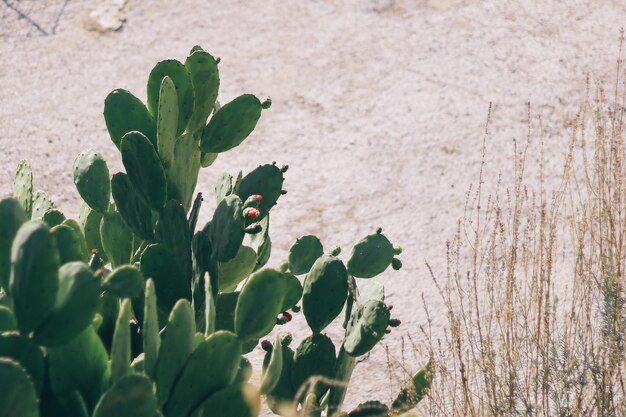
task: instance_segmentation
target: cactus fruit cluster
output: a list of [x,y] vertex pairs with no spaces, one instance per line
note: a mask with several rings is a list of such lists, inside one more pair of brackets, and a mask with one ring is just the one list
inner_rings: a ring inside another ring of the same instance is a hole
[[[262,113],[272,102],[245,93],[221,107],[217,100],[220,81],[217,58],[195,46],[183,64],[175,59],[159,62],[148,76],[146,104],[125,89],[114,90],[104,101],[104,117],[111,140],[119,151],[125,171],[111,174],[102,154],[92,150],[81,152],[73,163],[73,180],[84,203],[76,220],[66,218],[43,191],[34,191],[31,166],[22,160],[15,175],[13,196],[0,201],[0,415],[10,417],[212,417],[251,417],[259,415],[262,397],[278,415],[346,415],[341,409],[356,358],[369,352],[400,320],[391,318],[382,285],[372,282],[361,288],[360,280],[375,277],[391,267],[400,268],[399,252],[379,230],[356,243],[345,264],[337,247],[326,252],[316,236],[298,238],[280,268],[267,268],[272,245],[269,233],[270,211],[282,195],[286,166],[279,168],[275,163],[262,165],[246,175],[219,174],[215,187],[216,208],[208,224],[197,225],[203,195],[194,195],[200,169],[210,166],[220,154],[240,145],[253,131]],[[389,408],[381,404],[365,403],[348,415],[399,415],[416,405],[430,385],[430,369],[419,372]],[[289,333],[276,333],[273,343],[260,340],[301,311],[312,333],[293,351]],[[251,384],[252,367],[245,355],[259,345],[266,353],[259,387]],[[341,315],[345,338],[336,344],[322,332]]]

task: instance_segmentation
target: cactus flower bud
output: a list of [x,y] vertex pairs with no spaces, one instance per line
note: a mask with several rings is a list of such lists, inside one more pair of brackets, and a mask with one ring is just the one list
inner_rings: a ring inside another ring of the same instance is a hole
[[391,264],[391,265],[394,270],[398,270],[402,268],[402,262],[398,259],[397,258],[393,258]]
[[391,333],[390,329],[386,329],[385,332],[385,334],[390,334]]
[[291,333],[290,332],[283,335],[281,341],[282,346],[288,347],[292,342],[293,341],[293,337]]
[[273,349],[273,346],[269,340],[263,340],[261,343],[261,348],[266,352],[271,353]]
[[280,170],[281,170],[282,173],[284,173],[288,170],[289,166],[289,165],[286,164],[282,166]]
[[402,252],[402,248],[398,245],[394,245],[393,247],[393,251],[395,255],[400,255]]
[[376,230],[376,234],[381,234],[382,232],[382,228],[380,227],[379,226]]
[[283,189],[282,191],[281,189],[281,195],[283,195],[287,194],[287,190]]
[[301,311],[301,307],[298,305],[294,305],[291,310],[296,313],[300,312]]
[[286,311],[282,313],[282,316],[287,320],[285,321],[290,322],[293,318],[292,314],[287,311]]
[[260,215],[260,211],[256,208],[252,207],[248,208],[244,211],[244,213],[245,217],[249,220],[253,220],[257,219]]
[[399,319],[390,319],[388,323],[390,327],[397,327],[401,324],[401,320]]
[[331,250],[331,255],[336,257],[337,256],[341,253],[341,248],[338,246],[334,246]]
[[394,307],[392,304],[389,304],[387,307],[390,312]]
[[267,96],[261,103],[261,105],[263,109],[268,109],[270,108],[272,104],[272,100],[271,97]]
[[96,255],[98,254],[98,250],[96,248],[92,248],[94,249],[91,249],[90,253],[92,254],[90,255]]
[[214,58],[216,63],[219,64],[221,61],[221,57],[217,57],[217,56]]
[[276,319],[276,324],[279,325],[283,325],[287,323],[287,318],[286,320],[285,316],[282,315]]
[[260,233],[263,229],[261,225],[257,223],[249,226],[244,229],[245,233],[250,234],[255,234]]
[[262,199],[262,195],[260,194],[255,194],[251,196],[253,198],[259,202],[257,203],[261,203]]

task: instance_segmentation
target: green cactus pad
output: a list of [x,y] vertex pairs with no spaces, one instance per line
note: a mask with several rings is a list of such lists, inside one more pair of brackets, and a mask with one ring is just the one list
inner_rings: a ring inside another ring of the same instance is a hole
[[0,305],[0,333],[5,332],[13,331],[17,331],[18,327],[17,326],[17,322],[13,313],[12,310],[5,306]]
[[114,383],[123,377],[129,374],[130,370],[131,354],[131,337],[130,330],[131,308],[130,300],[126,299],[122,303],[116,323],[111,350],[111,382]]
[[219,109],[213,116],[203,131],[200,146],[203,152],[220,153],[231,149],[241,144],[250,134],[254,129],[260,117],[262,110],[261,102],[256,96],[249,94],[245,94],[236,98]]
[[109,390],[101,398],[94,410],[93,417],[119,417],[123,416],[142,417],[156,417],[158,414],[158,405],[152,389],[152,381],[144,375],[138,374],[132,374],[124,377],[115,382]]
[[8,198],[0,201],[0,287],[8,291],[9,287],[9,280],[11,272],[11,249],[12,243],[19,229],[27,220],[27,216],[17,199]]
[[27,334],[36,329],[46,318],[54,308],[58,286],[58,270],[60,262],[55,240],[48,229],[44,224],[36,222],[27,222],[20,227],[14,239],[11,252],[12,272],[10,278],[9,288],[14,302],[14,312],[21,333]]
[[354,306],[350,319],[346,328],[346,334],[343,346],[346,352],[353,357],[360,356],[368,352],[381,340],[384,335],[388,325],[390,314],[388,307],[381,300],[368,300],[364,302],[360,302]]
[[157,144],[156,122],[143,103],[131,93],[122,89],[118,89],[111,92],[105,100],[104,115],[107,128],[111,139],[117,148],[120,148],[122,137],[127,133],[133,131],[138,131],[145,135],[156,148]]
[[52,391],[60,403],[65,406],[71,401],[72,392],[77,391],[83,398],[88,410],[92,410],[109,384],[110,372],[109,368],[108,353],[92,326],[88,326],[80,335],[73,339],[69,343],[57,348],[48,349],[48,376]]
[[135,266],[129,265],[124,265],[117,268],[110,274],[106,277],[102,285],[102,289],[111,294],[121,298],[131,298],[139,296],[142,292],[144,287],[144,278],[140,271]]
[[238,298],[241,292],[235,291],[236,292],[219,293],[216,302],[216,330],[227,330],[233,332],[235,328],[234,326],[235,314]]
[[233,189],[233,177],[227,172],[222,172],[218,177],[216,182],[215,189],[215,193],[216,203],[219,204],[224,198],[232,193]]
[[133,360],[130,365],[130,367],[133,373],[145,373],[144,367],[145,363],[145,356],[143,352],[133,359]]
[[81,232],[76,232],[76,230],[67,224],[60,224],[51,228],[51,232],[55,238],[60,258],[60,262],[62,265],[74,261],[87,261],[87,255],[86,244]]
[[233,382],[234,384],[238,384],[248,382],[252,376],[253,372],[252,366],[249,360],[244,356],[242,356],[241,359],[237,374]]
[[80,153],[74,161],[73,170],[73,176],[74,182],[79,193],[83,199],[91,208],[102,213],[106,212],[109,206],[111,186],[109,172],[106,162],[100,153],[89,150]]
[[157,386],[157,396],[159,404],[163,406],[170,397],[170,394],[179,375],[193,349],[195,330],[194,314],[190,303],[186,300],[179,300],[171,311],[167,325],[163,331],[161,344],[155,372],[155,379]]
[[58,280],[59,284],[54,308],[51,313],[35,331],[33,337],[37,343],[50,347],[56,347],[68,342],[78,335],[90,325],[99,307],[100,292],[99,278],[95,276],[87,264],[80,262],[70,262],[60,267]]
[[271,253],[271,249],[272,245],[269,233],[269,223],[270,215],[266,216],[260,221],[256,223],[262,227],[262,230],[258,233],[249,236],[250,246],[254,249],[257,254],[257,262],[254,271],[261,269],[269,260]]
[[33,198],[32,209],[32,213],[31,220],[40,220],[44,217],[45,213],[54,208],[54,206],[46,192],[39,190],[34,193]]
[[296,240],[296,241],[291,247],[289,253],[289,268],[292,273],[296,275],[299,275],[308,273],[315,261],[323,255],[323,246],[319,239],[313,235],[306,235]]
[[393,244],[381,233],[374,233],[367,236],[357,243],[354,247],[347,263],[348,271],[350,274],[358,278],[371,278],[385,271],[392,261],[394,256]]
[[237,195],[229,195],[222,200],[218,205],[215,211],[211,222],[210,235],[210,239],[212,243],[213,257],[220,262],[226,262],[234,258],[237,254],[242,244],[245,233],[244,230],[245,223],[242,208],[242,201]]
[[220,83],[217,62],[213,56],[202,50],[196,50],[189,55],[184,64],[190,74],[195,95],[195,103],[193,113],[188,125],[188,130],[193,133],[204,126],[209,116],[213,110],[217,97]]
[[285,281],[282,273],[275,270],[266,269],[253,274],[243,287],[238,299],[235,316],[235,330],[241,340],[250,340],[262,337],[269,333],[276,323],[276,317],[281,311],[284,302],[286,290],[285,285]]
[[265,217],[276,203],[281,194],[284,180],[283,174],[279,168],[272,164],[267,164],[258,167],[242,178],[241,182],[236,192],[240,197],[244,201],[252,195],[258,194],[262,196],[261,202],[258,208],[260,212],[260,216],[256,219],[258,221]]
[[19,363],[8,358],[0,357],[0,414],[4,417],[39,417],[39,411],[37,394],[34,385],[27,372]]
[[[284,415],[284,414],[280,412],[287,408],[295,410],[294,399],[296,392],[293,386],[291,379],[292,368],[293,364],[294,352],[290,347],[282,345],[274,346],[274,350],[278,348],[282,349],[282,367],[280,376],[275,386],[266,396],[267,405],[275,414]],[[264,366],[268,365],[272,354],[266,354],[264,360]]]
[[118,212],[113,211],[105,213],[101,220],[100,231],[101,242],[105,252],[113,267],[129,263],[131,258],[134,244],[133,241],[133,235],[131,230]]
[[192,272],[191,249],[191,240],[192,236],[184,207],[177,201],[173,200],[169,200],[166,204],[157,222],[155,229],[155,241],[163,247],[171,252],[183,273],[187,285],[190,285]]
[[285,298],[283,302],[282,311],[288,310],[295,306],[301,300],[303,293],[303,287],[297,277],[289,273],[283,273],[282,275],[285,282]]
[[217,392],[206,400],[191,414],[191,417],[257,417],[260,412],[260,394],[257,388],[252,385],[247,383],[232,385]]
[[206,168],[212,165],[215,161],[219,155],[218,153],[206,153],[202,152],[201,155],[200,164],[202,168]]
[[266,394],[270,392],[275,388],[279,381],[282,373],[283,363],[283,350],[281,344],[281,338],[280,334],[276,334],[275,340],[272,351],[267,353],[268,359],[263,362],[263,374],[260,386],[260,391],[262,394]]
[[152,217],[150,208],[143,200],[133,186],[128,176],[123,173],[117,173],[112,178],[112,194],[115,201],[116,207],[127,226],[138,236],[142,239],[150,241],[154,236]]
[[27,160],[21,160],[17,167],[13,185],[13,196],[20,204],[29,219],[32,214],[33,192],[33,176],[31,167]]
[[313,331],[319,333],[337,317],[343,308],[346,299],[348,294],[348,275],[345,267],[342,261],[335,257],[324,255],[316,260],[306,277],[303,288],[303,310],[307,323]]
[[179,416],[186,416],[203,401],[217,391],[230,385],[233,381],[237,373],[241,359],[241,344],[234,333],[219,331],[209,336],[206,340],[202,341],[189,357],[177,380],[170,398],[166,404],[164,410],[166,416],[174,417]]
[[191,206],[194,191],[196,187],[199,174],[201,153],[199,148],[197,139],[193,135],[185,134],[177,139],[174,150],[174,164],[168,169],[168,181],[167,188],[168,198],[178,200],[184,207],[187,212]]
[[144,320],[142,331],[143,335],[143,349],[145,357],[144,365],[144,369],[147,375],[154,379],[158,353],[161,342],[157,308],[156,291],[153,279],[147,279],[145,287]]
[[[296,350],[294,356],[293,363],[291,369],[291,381],[296,392],[304,384],[312,377],[316,376],[320,376],[332,379],[334,376],[337,360],[335,347],[331,339],[324,335],[320,334],[313,334],[303,340]],[[318,383],[315,388],[315,394],[319,399],[328,388],[328,386],[324,384]]]
[[253,249],[242,245],[234,258],[229,261],[224,263],[220,263],[218,267],[219,287],[219,292],[230,292],[236,289],[237,285],[247,277],[252,272],[256,265],[257,256]]
[[167,76],[163,78],[160,88],[157,119],[157,145],[158,153],[166,169],[170,167],[174,161],[174,150],[177,137],[178,119],[179,115],[178,100],[175,85],[171,79]]
[[150,73],[147,86],[147,101],[149,111],[154,115],[158,113],[159,95],[163,78],[167,76],[173,81],[177,94],[179,112],[178,113],[178,119],[177,134],[179,135],[184,132],[192,115],[194,107],[194,90],[189,72],[183,64],[176,60],[171,59],[159,62]]
[[120,148],[122,156],[122,161],[128,176],[133,186],[137,192],[152,209],[159,210],[165,205],[166,199],[166,180],[164,168],[155,149],[147,138],[141,132],[128,132],[122,139]]
[[384,404],[378,401],[367,401],[367,402],[360,404],[353,410],[348,414],[348,417],[389,417],[389,408]]
[[5,333],[0,334],[0,357],[4,357],[12,359],[22,366],[27,372],[34,385],[36,392],[40,393],[43,385],[45,369],[43,354],[41,348],[34,343],[31,339],[20,335],[15,332]]
[[103,215],[100,213],[92,209],[84,202],[80,209],[78,217],[78,221],[86,242],[88,253],[95,249],[100,257],[106,262],[108,259],[102,245],[100,233],[100,226]]
[[403,413],[415,407],[422,400],[429,390],[432,382],[433,374],[432,364],[429,362],[412,377],[407,386],[402,389],[392,404],[392,410],[396,413]]
[[160,245],[157,244],[148,246],[141,256],[140,263],[140,268],[144,277],[153,279],[155,285],[159,319],[160,324],[164,324],[170,312],[179,299],[191,300],[191,289],[188,281],[185,281],[184,276],[172,254]]
[[65,215],[56,209],[52,209],[45,212],[41,220],[49,227],[51,228],[60,224],[66,219]]

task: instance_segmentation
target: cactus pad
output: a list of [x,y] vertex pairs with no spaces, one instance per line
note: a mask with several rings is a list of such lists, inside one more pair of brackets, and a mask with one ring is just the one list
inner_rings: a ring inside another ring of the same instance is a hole
[[34,385],[36,392],[40,393],[43,385],[45,369],[44,360],[42,349],[38,346],[30,339],[15,332],[5,333],[0,334],[0,357],[10,358],[20,364],[27,372]]
[[156,126],[155,120],[142,102],[128,91],[122,89],[118,89],[111,92],[105,100],[104,116],[107,128],[111,139],[117,148],[120,148],[122,137],[127,133],[133,131],[138,131],[145,135],[156,148],[157,143]]
[[254,274],[246,283],[243,287],[238,299],[235,316],[235,330],[241,340],[249,340],[262,337],[269,333],[275,325],[277,316],[282,310],[286,291],[285,286],[285,281],[281,273],[277,271],[269,269],[265,269]]
[[367,236],[357,243],[354,247],[347,263],[348,271],[350,274],[358,278],[371,278],[383,272],[392,262],[394,255],[394,248],[390,241],[381,233],[374,233]]
[[200,146],[203,152],[218,153],[224,152],[233,148],[241,144],[255,128],[262,111],[261,103],[256,96],[249,94],[245,94],[236,98],[219,109],[213,116],[203,131]]
[[242,208],[242,201],[237,195],[229,195],[222,200],[218,205],[215,211],[211,222],[210,235],[210,239],[212,243],[213,254],[214,258],[221,262],[226,262],[232,259],[236,256],[243,241],[245,225]]
[[232,383],[238,371],[241,359],[241,344],[234,334],[226,331],[221,331],[211,334],[207,339],[202,341],[189,357],[176,382],[170,398],[166,404],[164,410],[166,416],[186,416],[205,399],[217,391]]
[[195,330],[194,314],[190,303],[186,300],[179,300],[171,311],[167,325],[163,331],[162,336],[163,336],[155,371],[155,380],[157,384],[157,396],[159,404],[163,406],[170,397],[170,394],[179,375],[193,349]]
[[296,240],[296,241],[291,247],[289,253],[289,271],[296,275],[299,275],[308,273],[315,261],[323,255],[323,246],[319,239],[313,235],[306,235]]
[[[328,378],[333,378],[335,371],[337,361],[335,347],[331,339],[324,335],[320,334],[313,334],[303,340],[295,351],[293,363],[291,369],[291,378],[293,386],[296,391],[312,377],[316,376],[320,376]],[[314,393],[319,399],[328,388],[328,386],[322,383],[318,383],[315,387]]]
[[122,156],[122,160],[130,181],[137,192],[152,209],[159,210],[165,205],[166,197],[166,180],[164,168],[154,147],[146,137],[139,132],[128,132],[122,139],[120,148]]
[[242,178],[241,182],[238,187],[236,192],[240,197],[244,201],[253,195],[257,194],[262,196],[261,202],[258,208],[260,212],[260,217],[256,220],[258,221],[265,217],[276,203],[281,194],[284,180],[283,174],[279,168],[272,164],[267,164],[258,167]]
[[46,226],[37,222],[27,222],[22,225],[18,231],[13,242],[11,255],[12,271],[10,278],[9,288],[14,302],[14,312],[21,332],[27,334],[36,329],[54,309],[58,285],[59,256],[55,240]]
[[235,290],[238,284],[246,278],[252,272],[256,265],[257,260],[257,256],[253,249],[247,246],[241,246],[235,257],[229,261],[224,263],[220,263],[218,267],[219,287],[219,292],[229,292]]
[[307,323],[313,331],[319,333],[327,326],[338,316],[342,309],[348,294],[348,275],[345,267],[342,261],[335,257],[325,255],[316,260],[306,277],[303,288],[303,310]]
[[129,265],[124,265],[116,269],[106,277],[102,285],[102,289],[107,292],[120,298],[133,298],[138,296],[142,293],[144,286],[144,279],[140,271],[135,266]]
[[390,314],[388,307],[381,300],[368,300],[355,305],[352,311],[351,317],[346,328],[346,335],[343,346],[346,352],[352,356],[360,356],[370,351],[382,338],[388,325]]
[[11,249],[12,243],[19,229],[27,220],[27,216],[17,199],[8,198],[0,201],[0,288],[8,289],[9,279],[11,271]]
[[145,286],[144,321],[142,330],[143,336],[144,365],[144,369],[147,375],[154,379],[155,377],[155,371],[158,355],[159,348],[161,343],[159,321],[158,323],[157,302],[154,282],[152,279],[148,279]]
[[71,262],[64,265],[59,269],[58,284],[55,306],[51,313],[35,331],[33,337],[37,343],[50,347],[62,345],[70,341],[90,325],[98,309],[101,294],[99,280],[84,262]]
[[260,412],[260,393],[253,385],[246,383],[232,385],[217,392],[211,396],[198,407],[191,415],[193,417],[257,417]]
[[184,64],[190,74],[193,87],[195,94],[195,103],[193,113],[188,125],[188,130],[193,133],[204,126],[208,117],[212,112],[218,95],[219,83],[220,83],[217,62],[214,57],[200,49],[191,52]]
[[144,240],[152,240],[154,235],[151,210],[134,188],[128,176],[123,173],[117,173],[112,178],[112,194],[118,211],[126,225],[138,236]]
[[159,98],[157,120],[157,145],[158,153],[166,169],[173,164],[174,158],[174,150],[177,137],[178,118],[179,116],[178,101],[175,85],[171,79],[167,76],[163,78],[160,89]]
[[108,258],[114,267],[129,263],[132,255],[133,247],[133,236],[132,232],[126,224],[119,212],[112,211],[104,214],[101,221],[100,228],[100,233],[101,243]]
[[152,381],[144,375],[136,374],[132,374],[126,376],[115,382],[109,390],[104,393],[94,410],[93,417],[118,417],[122,416],[143,417],[156,417],[158,414],[158,407],[157,402],[152,390]]
[[109,206],[111,185],[108,167],[101,154],[93,151],[84,151],[79,154],[74,161],[73,170],[73,179],[79,193],[85,202],[93,209],[102,213],[106,212]]
[[27,160],[21,160],[17,167],[13,185],[13,195],[22,207],[28,218],[31,218],[32,212],[33,188],[33,176],[31,167]]
[[178,119],[177,134],[179,135],[184,132],[191,117],[194,107],[194,92],[190,74],[184,65],[178,61],[173,59],[159,62],[150,73],[147,86],[147,101],[149,111],[154,115],[158,114],[159,94],[161,89],[162,81],[166,76],[172,80],[177,93],[178,105]]
[[8,358],[0,357],[0,414],[4,417],[39,417],[38,400],[35,388],[32,381],[24,368],[18,363]]

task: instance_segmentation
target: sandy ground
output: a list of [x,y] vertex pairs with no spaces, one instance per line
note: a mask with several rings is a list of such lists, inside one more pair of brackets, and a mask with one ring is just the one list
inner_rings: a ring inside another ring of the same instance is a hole
[[[489,101],[495,104],[488,149],[487,177],[491,180],[501,171],[508,174],[513,140],[525,137],[526,101],[543,119],[547,148],[548,181],[555,176],[562,149],[568,138],[567,122],[584,96],[585,72],[609,83],[614,75],[619,28],[626,20],[626,7],[622,1],[484,1],[420,0],[194,1],[129,1],[120,15],[127,20],[118,32],[87,31],[89,13],[101,5],[87,0],[12,1],[0,2],[0,149],[0,195],[9,193],[14,168],[20,159],[29,158],[36,172],[36,187],[49,191],[57,206],[74,216],[80,204],[69,172],[74,156],[85,147],[103,151],[114,171],[121,169],[120,158],[109,139],[102,116],[103,99],[113,88],[124,87],[144,99],[148,72],[158,60],[175,57],[182,60],[194,43],[221,57],[222,102],[244,92],[273,96],[274,106],[264,114],[254,134],[243,146],[219,158],[215,165],[201,174],[199,190],[209,192],[219,171],[248,171],[271,160],[290,165],[286,186],[289,192],[273,212],[274,265],[284,258],[286,250],[299,235],[316,233],[329,248],[337,243],[349,252],[351,244],[380,225],[392,240],[404,247],[402,270],[384,275],[388,295],[404,325],[384,339],[393,357],[400,358],[402,335],[409,334],[420,344],[419,326],[425,324],[422,295],[432,310],[435,331],[440,331],[445,319],[438,296],[424,265],[425,258],[441,273],[445,262],[445,244],[463,211],[466,189],[478,176],[482,135]],[[379,348],[356,370],[348,401],[351,405],[366,398],[388,401],[396,389],[385,368],[385,349]],[[17,15],[6,3],[26,11],[48,36]],[[202,212],[205,221],[213,210],[210,201]],[[65,2],[65,7],[55,29],[54,22]],[[296,332],[296,341],[306,334]]]

